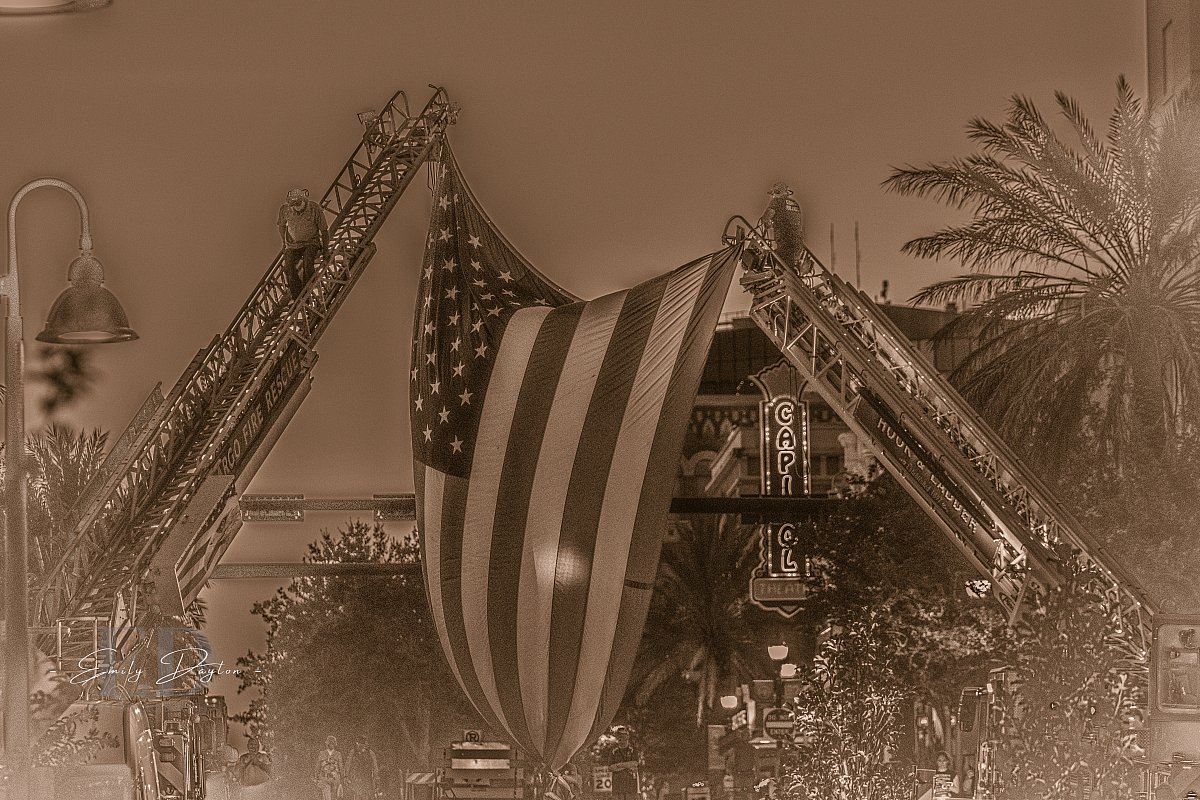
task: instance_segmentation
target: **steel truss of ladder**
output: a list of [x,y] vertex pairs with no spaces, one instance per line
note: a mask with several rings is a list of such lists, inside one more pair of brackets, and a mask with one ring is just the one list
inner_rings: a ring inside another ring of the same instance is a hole
[[74,537],[51,569],[34,605],[35,624],[46,631],[60,618],[105,617],[127,626],[135,615],[136,587],[150,580],[158,603],[176,614],[193,599],[240,526],[237,498],[298,406],[310,384],[315,345],[376,250],[371,240],[421,165],[433,155],[457,111],[442,88],[435,92],[419,114],[411,115],[401,91],[367,125],[362,140],[319,202],[331,217],[328,252],[299,298],[291,300],[280,252],[226,331],[196,356],[165,400],[150,400],[124,439],[124,457],[106,468],[106,479],[79,508]]
[[1102,549],[1056,499],[895,326],[865,295],[849,286],[808,252],[802,270],[784,265],[757,229],[743,218],[735,217],[736,233],[725,237],[746,244],[742,285],[753,297],[750,317],[878,458],[943,530],[978,571],[992,582],[993,592],[1014,621],[1023,604],[1062,582],[1063,558],[1076,558],[1092,585],[1106,598],[1116,634],[1126,643],[1130,661],[1144,665],[1151,642],[1150,618],[1155,610],[1141,591],[1124,573],[1102,558]]

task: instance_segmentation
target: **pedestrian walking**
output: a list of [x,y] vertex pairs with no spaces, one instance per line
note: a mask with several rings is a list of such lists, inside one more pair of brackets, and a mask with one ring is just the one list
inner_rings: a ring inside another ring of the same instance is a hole
[[297,298],[313,275],[318,256],[324,254],[328,245],[328,226],[324,212],[319,204],[311,200],[307,189],[293,188],[287,193],[286,201],[279,209],[277,224],[283,247],[283,267],[293,302]]
[[343,754],[336,749],[337,739],[331,735],[326,738],[326,748],[318,754],[315,769],[315,780],[321,792],[322,800],[342,800],[343,794],[343,784],[345,773],[345,765]]
[[251,787],[260,785],[269,781],[271,777],[272,768],[270,756],[262,746],[260,740],[255,737],[249,737],[247,747],[247,752],[239,757],[234,769],[239,785],[243,787]]
[[380,791],[378,760],[374,751],[369,747],[366,736],[361,734],[356,737],[354,746],[347,757],[346,766],[346,785],[349,790],[351,800],[373,800]]

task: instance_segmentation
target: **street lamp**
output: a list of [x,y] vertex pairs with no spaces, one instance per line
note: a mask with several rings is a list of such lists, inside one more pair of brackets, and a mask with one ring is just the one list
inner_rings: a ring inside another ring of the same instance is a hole
[[80,254],[68,268],[69,285],[54,302],[44,330],[35,337],[40,341],[59,344],[79,344],[129,341],[137,338],[119,302],[103,285],[103,268],[91,253],[92,246],[88,210],[79,191],[60,179],[44,178],[31,181],[19,189],[9,205],[7,225],[8,249],[7,273],[0,280],[0,294],[6,298],[5,403],[6,440],[5,455],[5,606],[6,612],[4,757],[13,768],[12,788],[8,796],[14,800],[27,798],[30,761],[30,637],[28,613],[28,540],[24,462],[24,364],[23,323],[20,310],[16,242],[16,209],[23,196],[40,187],[55,187],[71,193],[80,211]]
[[27,16],[69,12],[74,12],[94,10],[105,7],[111,4],[112,0],[0,0],[0,16],[9,15]]

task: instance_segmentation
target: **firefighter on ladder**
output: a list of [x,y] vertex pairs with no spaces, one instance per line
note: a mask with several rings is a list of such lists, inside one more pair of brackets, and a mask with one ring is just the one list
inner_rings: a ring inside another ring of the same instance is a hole
[[307,189],[293,188],[287,194],[285,203],[280,207],[277,218],[277,225],[283,248],[283,270],[287,279],[292,301],[296,300],[313,275],[317,259],[325,253],[328,246],[328,224],[323,210],[319,204],[311,200]]
[[771,199],[760,220],[760,227],[768,241],[772,242],[775,253],[785,264],[803,273],[801,266],[805,255],[803,221],[803,214],[799,205],[792,197],[793,192],[786,183],[776,182],[768,193]]

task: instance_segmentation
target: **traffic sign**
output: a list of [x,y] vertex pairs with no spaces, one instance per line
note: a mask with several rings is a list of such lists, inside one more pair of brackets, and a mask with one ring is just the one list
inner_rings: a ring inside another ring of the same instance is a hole
[[597,793],[612,793],[612,776],[610,767],[602,765],[594,765],[592,772],[592,779],[593,791]]
[[788,708],[771,708],[764,714],[764,733],[773,738],[791,738],[795,725],[795,713]]

